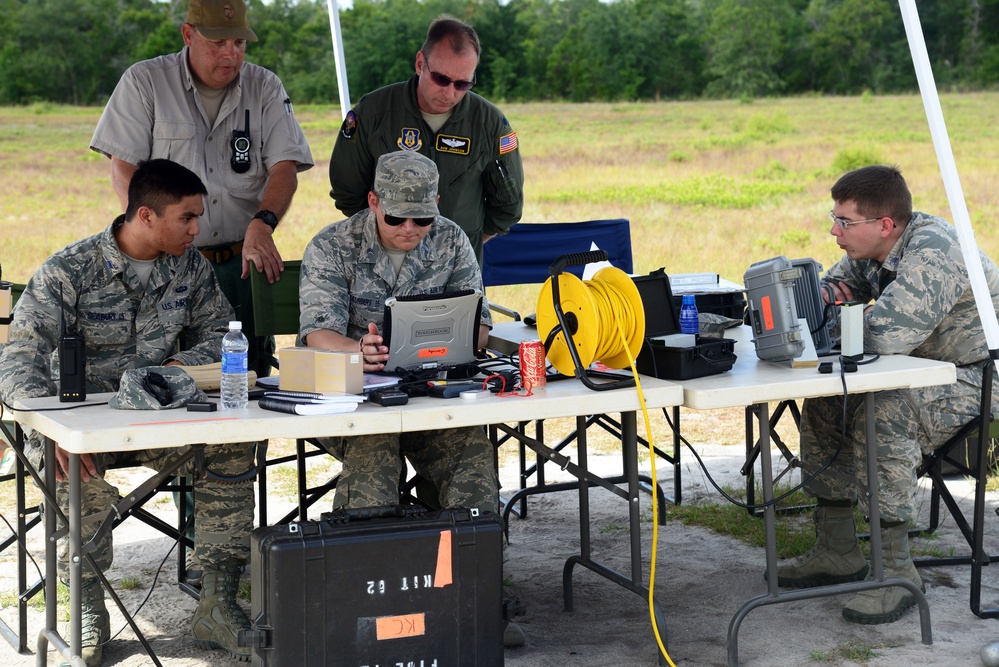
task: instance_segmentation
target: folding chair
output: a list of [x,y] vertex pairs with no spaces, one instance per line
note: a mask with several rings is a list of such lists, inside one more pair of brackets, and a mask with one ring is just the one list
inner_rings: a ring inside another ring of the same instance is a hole
[[[285,268],[281,280],[269,284],[264,273],[251,269],[250,276],[255,330],[258,336],[297,335],[299,327],[299,283],[301,268],[301,260],[285,261]],[[338,475],[315,487],[307,487],[306,458],[326,454],[325,449],[310,440],[296,439],[296,454],[267,459],[267,465],[262,468],[258,477],[258,506],[261,525],[267,525],[266,468],[291,461],[297,461],[299,507],[282,517],[276,522],[283,525],[297,518],[300,522],[307,520],[307,510],[327,493],[335,488]],[[273,356],[269,361],[273,368],[279,369],[279,361]],[[306,449],[306,444],[311,445],[314,449]]]
[[[981,618],[999,618],[999,608],[981,609],[981,576],[983,567],[992,563],[998,556],[988,556],[983,547],[985,530],[985,495],[990,467],[987,455],[993,439],[999,438],[999,425],[992,410],[992,399],[995,364],[990,359],[984,366],[979,414],[941,446],[924,457],[916,472],[919,477],[928,477],[931,481],[930,518],[928,527],[911,531],[909,535],[930,534],[937,530],[940,520],[940,500],[944,503],[971,549],[971,554],[945,557],[913,558],[917,567],[956,565],[971,565],[970,596],[970,610]],[[970,525],[946,484],[944,477],[951,474],[947,466],[957,473],[971,478],[974,483],[974,507]],[[977,442],[977,451],[968,446]]]
[[[19,459],[16,459],[12,471],[0,475],[0,483],[13,481],[16,506],[16,519],[10,535],[0,542],[0,553],[26,539],[28,531],[42,522],[39,505],[27,507],[25,482],[26,473]],[[23,654],[27,652],[27,604],[44,586],[44,577],[29,585],[27,581],[27,553],[22,549],[18,548],[17,556],[18,580],[17,600],[18,616],[18,627],[16,631],[0,619],[0,633],[16,651]],[[14,422],[5,419],[0,426],[0,440],[6,443],[8,447],[15,447]],[[11,284],[11,306],[15,304],[25,288],[25,284]]]
[[[117,527],[131,515],[172,539],[179,540],[187,549],[194,546],[183,535],[183,526],[186,509],[183,502],[178,509],[178,522],[176,528],[144,509],[143,505],[156,493],[175,491],[189,491],[190,487],[177,479],[169,478],[135,498],[132,507],[115,518],[111,528]],[[0,552],[25,541],[28,531],[41,523],[40,505],[27,506],[26,489],[27,472],[19,458],[12,472],[0,475],[0,483],[13,481],[17,512],[16,526],[12,535],[0,542]],[[44,577],[29,585],[27,581],[26,552],[20,548],[17,555],[18,579],[18,628],[17,633],[0,619],[0,634],[20,653],[27,653],[27,603],[44,588]],[[7,441],[10,447],[16,446],[15,424],[11,421],[4,421],[0,427],[0,439]],[[183,587],[185,566],[184,556],[179,552],[178,561],[177,580]],[[26,285],[14,284],[12,291],[12,305],[16,303]]]
[[[518,223],[506,234],[492,239],[484,245],[483,281],[486,288],[505,285],[542,284],[549,276],[549,268],[561,255],[586,253],[596,248],[605,251],[610,264],[630,274],[633,270],[629,219],[613,219],[568,223]],[[520,488],[506,501],[503,513],[504,523],[508,523],[510,513],[515,512],[524,519],[527,515],[527,497],[534,494],[577,489],[578,483],[550,483],[545,480],[544,457],[537,453],[535,463],[528,465],[526,445],[518,438]],[[675,436],[672,455],[656,448],[656,453],[674,467],[674,496],[667,500],[678,504],[680,499],[679,439]],[[598,425],[617,438],[621,437],[621,424],[607,415],[592,415],[586,418],[585,427]],[[666,498],[658,484],[643,475],[643,488],[654,495],[663,510]],[[520,313],[490,301],[490,309],[518,321],[522,319]],[[578,430],[574,430],[550,448],[558,453],[577,439]],[[489,433],[497,447],[515,436],[509,433],[501,436],[497,427],[492,426]],[[535,440],[544,443],[544,428],[542,419],[534,423]],[[521,422],[514,430],[526,438],[528,422]],[[571,266],[566,269],[581,278],[584,266]],[[614,484],[626,481],[623,476],[608,479]],[[674,408],[674,420],[678,419],[678,408]]]

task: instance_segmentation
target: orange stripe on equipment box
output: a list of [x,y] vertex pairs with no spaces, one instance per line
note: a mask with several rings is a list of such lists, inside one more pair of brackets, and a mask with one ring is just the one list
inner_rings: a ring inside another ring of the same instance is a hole
[[772,309],[770,296],[762,296],[760,302],[764,323],[765,330],[770,330],[774,329],[774,318]]

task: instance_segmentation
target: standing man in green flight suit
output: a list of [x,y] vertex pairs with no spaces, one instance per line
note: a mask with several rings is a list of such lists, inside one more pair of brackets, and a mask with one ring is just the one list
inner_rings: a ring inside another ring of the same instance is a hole
[[472,91],[481,50],[478,36],[472,27],[445,14],[431,23],[425,43],[415,56],[415,75],[407,81],[392,84],[365,95],[348,113],[337,137],[330,163],[331,196],[339,210],[349,217],[367,208],[377,160],[383,154],[400,150],[416,151],[433,160],[439,169],[440,214],[454,221],[466,232],[481,266],[483,243],[493,236],[504,233],[521,219],[523,208],[523,171],[517,135],[500,109]]

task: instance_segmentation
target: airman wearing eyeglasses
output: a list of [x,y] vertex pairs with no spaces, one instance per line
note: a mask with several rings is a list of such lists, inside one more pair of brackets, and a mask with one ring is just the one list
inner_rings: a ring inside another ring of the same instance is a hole
[[471,90],[477,83],[476,73],[480,57],[479,38],[472,27],[450,16],[441,16],[430,25],[425,43],[415,55],[415,74],[410,80],[386,86],[364,96],[346,116],[333,149],[330,166],[331,196],[339,210],[349,216],[367,208],[377,159],[385,153],[403,150],[417,152],[431,159],[439,169],[440,214],[456,222],[469,237],[477,259],[481,265],[483,243],[496,234],[502,234],[521,219],[523,207],[523,171],[517,134],[499,109]]
[[[826,301],[858,301],[867,305],[862,333],[865,354],[903,354],[952,362],[957,368],[958,381],[951,385],[877,392],[874,399],[884,577],[901,577],[923,586],[909,553],[908,527],[918,517],[914,499],[917,466],[923,454],[933,451],[978,414],[983,367],[989,352],[955,228],[943,219],[912,210],[912,196],[898,168],[890,166],[869,166],[845,174],[832,188],[831,233],[846,255],[822,277]],[[804,475],[811,475],[827,462],[833,462],[805,488],[817,500],[815,549],[778,567],[779,586],[801,588],[863,580],[871,570],[857,540],[853,509],[866,478],[866,446],[863,397],[849,396],[844,419],[844,397],[807,399],[802,406],[800,444]],[[892,587],[863,591],[852,598],[841,611],[846,621],[864,624],[889,623],[901,617],[916,601],[906,588]],[[999,310],[999,269],[986,255],[980,255],[993,305]],[[841,447],[841,434],[845,427],[846,439]]]

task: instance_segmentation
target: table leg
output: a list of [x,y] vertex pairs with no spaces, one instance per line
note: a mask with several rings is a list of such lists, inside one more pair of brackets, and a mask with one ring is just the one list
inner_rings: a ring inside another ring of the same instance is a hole
[[921,639],[922,643],[928,645],[932,644],[932,634],[928,603],[922,590],[911,581],[896,577],[884,579],[882,544],[880,531],[879,482],[877,467],[876,429],[874,406],[874,393],[870,392],[865,395],[865,435],[867,451],[867,469],[871,556],[872,574],[874,581],[903,586],[913,593],[917,602],[920,616]]
[[81,498],[80,455],[70,453],[68,474],[69,490],[69,563],[70,635],[69,639],[71,655],[74,659],[82,654],[82,570],[83,564],[81,542]]
[[[630,549],[632,571],[630,578],[594,561],[591,554],[588,479],[585,418],[579,416],[577,445],[579,474],[580,515],[580,555],[568,557],[563,570],[564,611],[573,611],[571,571],[577,563],[621,586],[647,598],[650,590],[643,583],[644,579],[641,555],[641,526],[639,499],[640,491],[637,458],[637,417],[635,411],[621,414],[621,433],[624,471],[628,485],[626,498],[629,504]],[[664,646],[667,645],[665,613],[653,595],[652,601],[653,611]],[[665,664],[664,657],[660,652],[660,664]]]
[[[58,634],[57,619],[57,544],[53,536],[56,531],[56,513],[46,499],[44,509],[44,527],[46,539],[45,578],[45,626],[39,633],[36,648],[36,667],[46,667],[48,646],[50,640],[61,653],[66,646]],[[54,499],[56,485],[55,464],[44,466],[45,485],[49,492],[49,498]],[[44,461],[55,462],[55,443],[46,437],[44,448]]]
[[[643,587],[643,569],[641,555],[641,527],[639,507],[639,485],[637,455],[637,428],[636,413],[630,412],[621,415],[622,443],[622,455],[623,463],[628,482],[628,495],[632,580],[635,586]],[[652,502],[658,502],[653,494]],[[658,485],[657,481],[653,479],[653,484]]]
[[[884,580],[880,533],[880,510],[878,500],[878,487],[876,434],[874,410],[874,393],[870,392],[865,395],[865,436],[867,452],[867,470],[869,515],[872,528],[871,532],[872,566],[873,578],[868,580],[786,592],[780,592],[777,583],[775,508],[768,504],[764,510],[768,590],[766,594],[754,597],[741,606],[730,622],[728,634],[728,667],[738,667],[738,633],[742,622],[749,612],[760,606],[776,603],[815,598],[874,589],[889,586],[903,586],[915,595],[919,609],[922,644],[933,644],[928,604],[922,591],[910,580],[895,577]],[[769,503],[773,497],[773,484],[768,423],[767,404],[758,405],[761,428],[761,483],[765,502]]]

